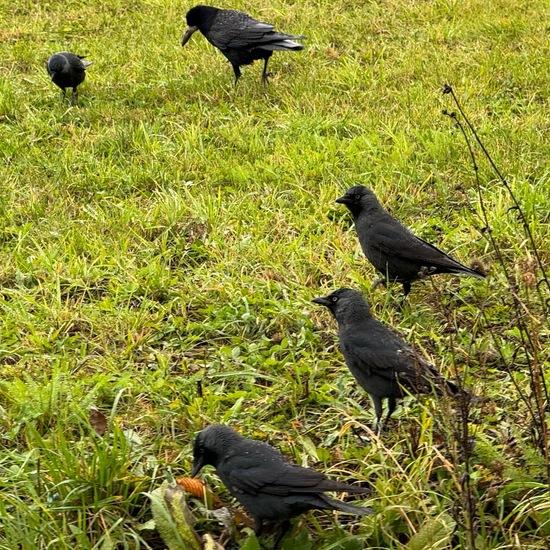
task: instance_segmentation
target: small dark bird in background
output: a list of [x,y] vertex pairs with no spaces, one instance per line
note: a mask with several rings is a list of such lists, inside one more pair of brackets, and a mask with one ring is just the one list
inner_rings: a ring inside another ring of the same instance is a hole
[[469,268],[454,260],[439,249],[414,235],[400,222],[392,216],[381,206],[373,192],[362,185],[351,187],[342,197],[335,199],[337,203],[345,204],[352,213],[361,248],[369,261],[384,277],[375,282],[374,287],[387,281],[402,283],[405,296],[410,292],[412,281],[440,273],[467,275],[484,279],[485,275],[480,271]]
[[59,52],[51,56],[46,63],[46,68],[53,82],[62,89],[62,99],[66,98],[66,88],[73,88],[71,99],[71,103],[75,103],[78,99],[77,86],[83,82],[85,78],[85,70],[93,62],[83,61],[86,56],[79,56],[69,52]]
[[361,293],[353,289],[342,288],[325,297],[314,298],[313,302],[327,307],[336,319],[338,325],[340,348],[349,369],[357,381],[370,396],[374,404],[376,419],[375,429],[379,430],[381,426],[382,408],[382,399],[388,399],[387,423],[396,407],[396,399],[404,397],[409,394],[425,394],[429,393],[459,395],[460,391],[459,387],[442,376],[427,360],[394,334],[390,329],[372,317],[369,305]]
[[214,466],[217,474],[230,492],[248,511],[254,518],[256,535],[261,534],[263,520],[281,523],[281,531],[273,548],[277,547],[290,526],[290,519],[311,509],[331,510],[360,515],[369,515],[375,513],[372,508],[355,506],[326,496],[323,492],[330,491],[364,494],[370,492],[368,489],[328,479],[323,473],[290,463],[277,449],[265,443],[245,438],[231,428],[223,425],[211,425],[199,433],[195,439],[193,451],[194,457],[191,476],[195,477],[206,464]]
[[267,67],[269,58],[275,50],[302,50],[304,46],[292,40],[304,40],[305,36],[294,36],[274,31],[274,26],[270,24],[261,22],[242,12],[231,10],[219,9],[211,6],[197,5],[189,10],[186,15],[187,28],[182,38],[182,46],[184,46],[195,31],[199,30],[213,46],[219,49],[232,65],[234,71],[236,83],[241,75],[240,66],[252,64],[254,60],[264,59],[264,66],[262,74],[262,80],[265,84],[268,78]]

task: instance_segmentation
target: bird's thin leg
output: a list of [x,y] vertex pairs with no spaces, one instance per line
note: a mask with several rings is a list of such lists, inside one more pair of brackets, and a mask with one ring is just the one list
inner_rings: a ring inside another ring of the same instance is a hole
[[239,66],[236,64],[232,63],[233,71],[234,69],[235,79],[235,85],[237,85],[237,83],[241,75],[241,72]]
[[63,103],[66,97],[66,89],[64,88],[62,88],[62,103]]
[[272,546],[272,550],[277,550],[278,547],[283,538],[290,528],[291,524],[289,520],[285,520],[281,525],[280,531],[278,536],[273,547]]
[[264,66],[262,74],[262,83],[265,85],[269,84],[268,83],[268,76],[270,76],[270,73],[267,72],[267,67],[269,59],[269,56],[268,56],[264,58]]
[[397,402],[395,397],[389,397],[388,400],[388,413],[386,417],[385,424],[389,421],[390,418],[394,411],[395,411]]
[[404,296],[406,296],[410,293],[411,289],[411,283],[408,281],[401,283],[403,284]]
[[256,517],[254,517],[254,531],[256,536],[258,537],[261,535],[263,528],[262,520],[260,518]]
[[376,423],[373,427],[373,431],[377,433],[379,433],[381,427],[382,407],[382,401],[379,397],[371,396],[374,405],[376,418]]
[[78,104],[78,95],[77,88],[73,86],[73,90],[71,98],[71,103],[74,104]]

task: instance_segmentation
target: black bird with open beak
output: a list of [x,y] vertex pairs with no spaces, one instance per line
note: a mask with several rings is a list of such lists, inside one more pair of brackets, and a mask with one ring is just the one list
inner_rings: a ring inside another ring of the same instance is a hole
[[240,66],[252,64],[254,60],[264,59],[264,66],[262,74],[262,80],[265,84],[269,75],[267,71],[268,61],[274,50],[289,51],[303,50],[304,46],[293,40],[305,40],[304,36],[287,34],[276,32],[273,25],[261,22],[242,12],[231,10],[226,10],[204,5],[197,5],[189,10],[186,15],[187,28],[182,38],[183,47],[195,31],[199,30],[213,46],[219,49],[232,65],[234,71],[236,83],[241,75]]

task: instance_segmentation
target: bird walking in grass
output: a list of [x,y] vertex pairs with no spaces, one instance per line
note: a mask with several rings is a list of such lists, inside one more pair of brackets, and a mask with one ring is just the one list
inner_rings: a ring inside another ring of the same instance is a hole
[[374,287],[387,281],[402,283],[405,296],[411,291],[411,282],[437,273],[446,273],[471,276],[482,279],[486,276],[479,270],[470,268],[456,261],[434,246],[416,236],[406,227],[383,208],[372,191],[360,184],[348,190],[342,197],[335,199],[337,203],[345,204],[352,213],[359,241],[364,254],[371,263],[384,277],[375,282]]
[[[388,411],[385,423],[389,420],[396,407],[396,400],[410,394],[446,393],[455,396],[461,395],[461,390],[457,385],[443,377],[426,359],[398,337],[387,327],[372,317],[369,305],[361,293],[353,289],[342,288],[325,297],[314,298],[312,302],[328,307],[337,322],[340,348],[349,369],[357,381],[370,396],[374,405],[376,418],[375,431],[382,427],[381,421],[384,399],[388,400]],[[463,394],[472,397],[468,392]]]
[[234,71],[236,84],[241,75],[240,66],[252,64],[254,60],[264,59],[264,65],[262,76],[262,82],[267,83],[268,76],[267,67],[269,59],[274,51],[294,51],[301,50],[305,47],[294,40],[305,40],[304,36],[287,34],[276,32],[273,25],[256,20],[247,14],[239,11],[221,9],[209,6],[197,5],[189,10],[186,15],[187,28],[182,38],[183,47],[195,31],[199,30],[213,46],[219,49],[230,62]]
[[47,71],[51,79],[62,91],[62,101],[66,96],[66,88],[72,88],[71,103],[77,103],[78,99],[77,87],[84,81],[86,68],[93,62],[83,60],[86,56],[79,56],[69,52],[61,52],[51,55],[46,64]]
[[272,549],[276,549],[290,526],[290,519],[312,509],[337,511],[364,516],[375,513],[372,508],[355,506],[327,496],[323,493],[330,491],[363,494],[371,492],[367,489],[332,480],[320,472],[290,463],[277,449],[265,443],[245,438],[231,428],[223,425],[211,425],[199,433],[195,439],[193,451],[194,457],[191,476],[195,477],[206,464],[214,466],[217,474],[230,492],[248,511],[254,517],[256,534],[260,536],[263,520],[281,523],[281,530]]

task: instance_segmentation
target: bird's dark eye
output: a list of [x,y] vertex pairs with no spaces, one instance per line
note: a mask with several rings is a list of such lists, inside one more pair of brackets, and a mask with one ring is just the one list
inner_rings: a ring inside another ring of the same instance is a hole
[[332,302],[336,302],[338,301],[338,297],[337,296],[333,296],[332,298]]
[[360,201],[361,197],[361,195],[360,194],[356,194],[355,196],[355,200],[358,201]]

